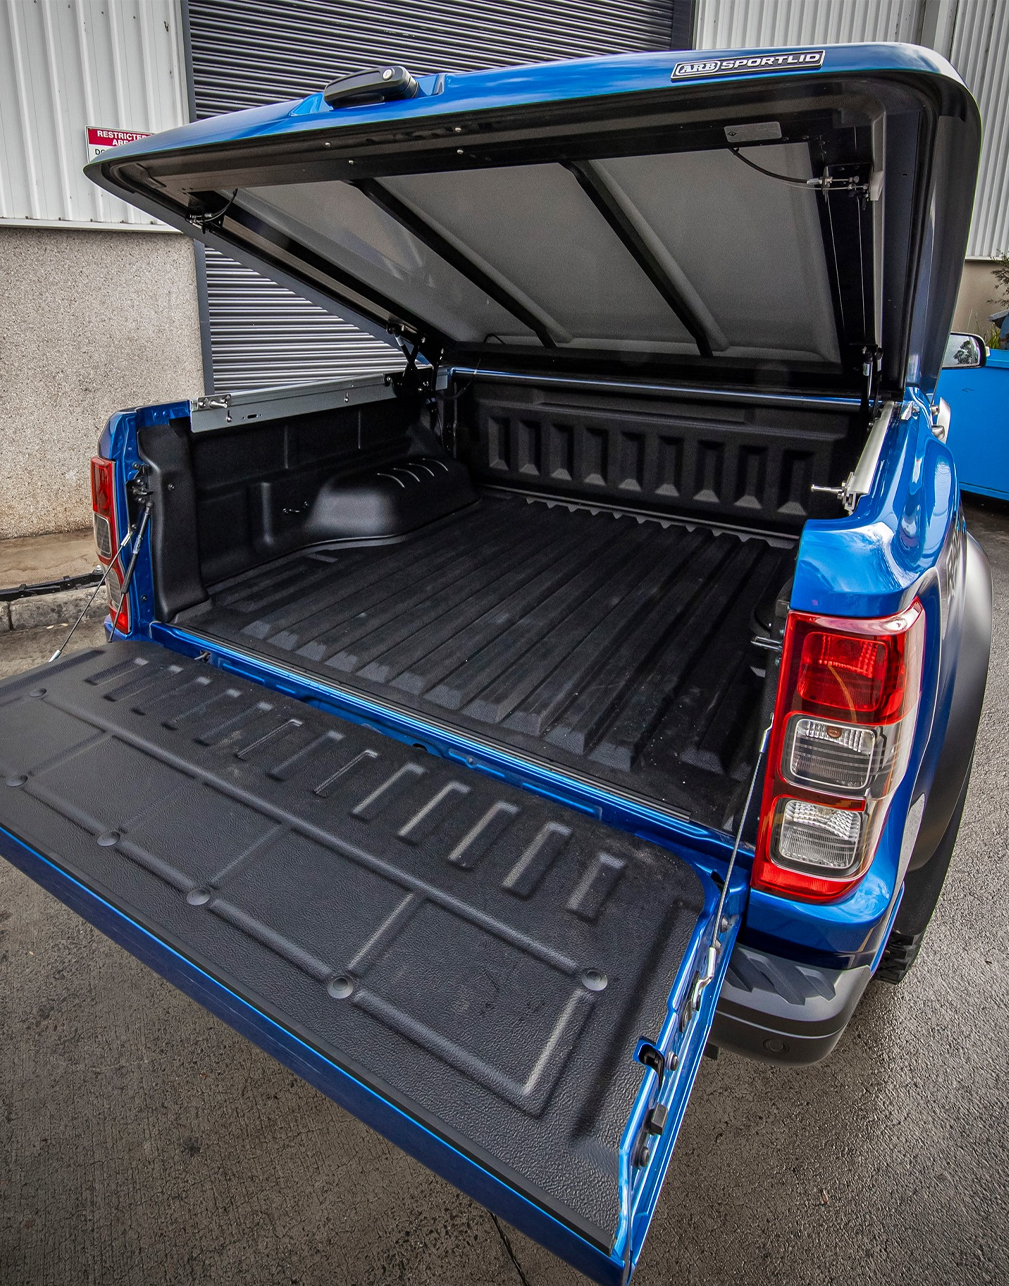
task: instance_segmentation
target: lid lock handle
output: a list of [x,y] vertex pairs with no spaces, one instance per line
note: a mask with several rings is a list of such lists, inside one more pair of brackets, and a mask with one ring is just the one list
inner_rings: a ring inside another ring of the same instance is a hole
[[388,65],[381,68],[349,74],[331,81],[323,90],[324,101],[333,109],[349,106],[361,106],[394,100],[411,98],[417,95],[420,87],[415,77],[402,65]]

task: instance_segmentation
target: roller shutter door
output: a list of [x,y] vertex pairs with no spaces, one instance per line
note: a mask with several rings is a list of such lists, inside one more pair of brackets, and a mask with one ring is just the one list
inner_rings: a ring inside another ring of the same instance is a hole
[[[197,118],[307,95],[339,74],[399,61],[416,73],[475,70],[488,67],[690,45],[693,0],[345,0],[189,0],[184,7],[190,69],[192,110]],[[222,392],[392,369],[401,365],[399,352],[218,253],[207,250],[200,274],[209,346],[205,353],[209,386]]]

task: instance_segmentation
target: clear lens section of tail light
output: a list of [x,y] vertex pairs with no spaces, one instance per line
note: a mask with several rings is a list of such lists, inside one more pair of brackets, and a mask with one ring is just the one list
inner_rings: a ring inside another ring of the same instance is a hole
[[780,865],[819,868],[826,874],[837,876],[858,868],[860,860],[860,842],[864,814],[851,809],[843,809],[796,799],[785,799],[778,802],[778,815],[774,822],[773,857]]
[[873,772],[878,737],[875,729],[805,717],[791,720],[783,763],[786,778],[800,785],[862,792],[867,787]]
[[105,560],[110,560],[114,552],[110,523],[106,517],[93,512],[93,523],[96,546],[99,557]]

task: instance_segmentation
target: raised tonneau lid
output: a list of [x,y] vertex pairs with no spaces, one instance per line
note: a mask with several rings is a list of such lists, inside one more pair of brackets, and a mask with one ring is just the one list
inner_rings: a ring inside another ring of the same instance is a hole
[[388,68],[398,93],[382,93],[381,69],[346,96],[330,87],[307,98],[205,120],[106,153],[86,170],[99,185],[380,335],[396,334],[431,360],[470,363],[491,352],[498,367],[652,375],[863,393],[867,370],[879,372],[884,389],[934,384],[953,310],[970,219],[980,140],[977,106],[949,63],[921,46],[880,44],[698,53],[667,51],[414,79],[404,67]]

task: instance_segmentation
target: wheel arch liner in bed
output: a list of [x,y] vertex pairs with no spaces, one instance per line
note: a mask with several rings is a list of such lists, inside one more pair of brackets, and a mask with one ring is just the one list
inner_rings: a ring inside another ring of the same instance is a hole
[[[0,684],[0,853],[84,918],[311,1084],[445,1178],[599,1282],[624,1280],[638,1257],[707,1035],[743,898],[736,884],[726,905],[732,921],[715,980],[695,1013],[688,1004],[718,897],[715,882],[675,854],[565,807],[152,644],[116,643]],[[644,1040],[677,1057],[677,1070],[663,1075],[636,1060]],[[661,1134],[647,1132],[656,1122],[656,1102],[668,1113]]]

